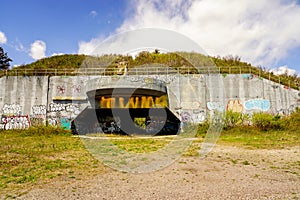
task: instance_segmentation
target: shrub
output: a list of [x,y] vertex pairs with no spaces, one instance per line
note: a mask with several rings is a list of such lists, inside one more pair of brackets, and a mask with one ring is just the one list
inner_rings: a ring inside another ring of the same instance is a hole
[[205,136],[205,135],[207,132],[209,128],[210,124],[208,120],[207,120],[202,123],[198,124],[197,135],[195,136]]
[[265,131],[269,129],[271,124],[272,119],[273,119],[272,115],[265,113],[254,113],[252,117],[252,121],[253,125],[261,130],[264,130]]
[[231,111],[227,111],[225,114],[224,128],[226,129],[227,128],[231,128],[236,126],[241,123],[242,115],[241,113]]
[[253,125],[263,131],[266,131],[271,129],[278,130],[286,128],[289,128],[285,126],[282,119],[281,120],[281,116],[279,115],[272,116],[271,114],[265,113],[254,113],[252,117],[252,121]]
[[224,119],[224,129],[228,129],[239,126],[243,125],[247,122],[249,123],[250,118],[248,114],[241,113],[230,111],[226,111]]
[[285,119],[283,119],[283,123],[282,121],[283,126],[289,129],[290,130],[295,131],[293,130],[298,130],[300,126],[300,108],[297,108],[292,114]]

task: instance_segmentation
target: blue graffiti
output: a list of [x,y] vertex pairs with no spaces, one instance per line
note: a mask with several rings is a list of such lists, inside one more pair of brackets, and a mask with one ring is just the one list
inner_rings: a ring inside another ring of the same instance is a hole
[[256,110],[266,111],[270,109],[271,105],[270,106],[270,102],[269,100],[257,99],[251,99],[253,100],[249,100],[244,103],[244,106],[246,110],[251,110],[258,109]]
[[245,79],[250,79],[248,80],[253,79],[253,75],[251,74],[242,74],[242,78]]
[[66,118],[61,118],[60,121],[60,127],[66,130],[70,130],[71,128],[71,120],[70,120]]
[[221,102],[208,102],[207,105],[208,110],[212,110],[210,111],[215,110],[220,111],[224,111],[225,107]]

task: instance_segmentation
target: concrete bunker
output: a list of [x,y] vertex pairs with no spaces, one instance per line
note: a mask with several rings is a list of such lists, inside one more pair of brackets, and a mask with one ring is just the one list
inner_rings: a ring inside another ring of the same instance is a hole
[[128,87],[124,86],[114,87],[105,87],[86,92],[91,105],[91,106],[81,112],[72,123],[72,128],[73,132],[78,134],[97,133],[107,133],[147,135],[173,135],[178,133],[181,123],[177,116],[169,109],[169,101],[166,86],[160,86],[159,89],[152,87],[148,87],[144,85],[143,87]]

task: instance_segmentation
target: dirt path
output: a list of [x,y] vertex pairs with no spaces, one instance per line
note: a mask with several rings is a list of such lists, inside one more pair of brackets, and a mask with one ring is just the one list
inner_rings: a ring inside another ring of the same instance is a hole
[[105,173],[96,176],[88,180],[74,180],[68,179],[56,181],[32,190],[17,199],[108,199],[215,199],[300,199],[300,147],[296,147],[282,150],[248,150],[239,148],[224,146],[217,146],[206,158],[190,157],[184,157],[168,167],[155,172],[144,174],[130,174],[120,172],[107,168]]

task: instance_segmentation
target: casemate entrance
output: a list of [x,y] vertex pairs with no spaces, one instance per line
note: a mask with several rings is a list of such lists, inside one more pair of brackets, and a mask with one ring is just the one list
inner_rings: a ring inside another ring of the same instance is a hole
[[116,88],[104,88],[93,90],[86,93],[88,97],[92,108],[85,109],[75,120],[76,131],[80,134],[91,133],[109,133],[149,135],[170,135],[178,133],[180,126],[180,120],[169,109],[169,102],[166,87],[162,87],[158,90],[151,88],[133,88],[120,87]]

